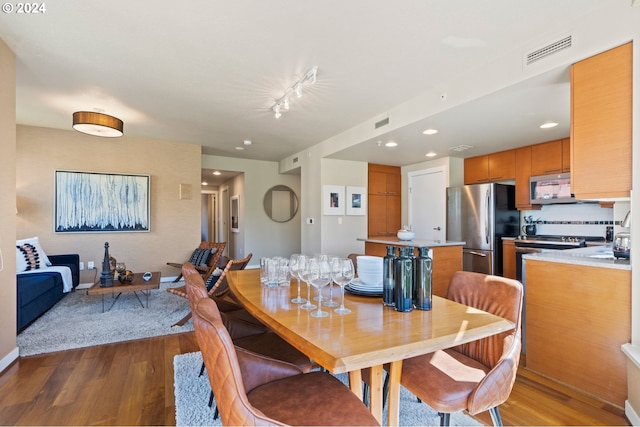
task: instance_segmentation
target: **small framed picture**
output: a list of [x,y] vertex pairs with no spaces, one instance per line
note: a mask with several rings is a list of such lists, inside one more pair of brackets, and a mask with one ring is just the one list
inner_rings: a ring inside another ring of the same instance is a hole
[[324,185],[323,188],[323,215],[345,215],[344,190],[344,186]]
[[367,203],[366,188],[364,187],[346,186],[346,215],[366,215],[367,209]]

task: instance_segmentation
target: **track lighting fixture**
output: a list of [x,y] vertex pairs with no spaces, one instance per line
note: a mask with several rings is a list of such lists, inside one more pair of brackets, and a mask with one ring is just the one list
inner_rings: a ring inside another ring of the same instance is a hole
[[283,110],[288,111],[290,107],[291,94],[294,93],[298,99],[302,96],[303,86],[307,85],[309,86],[315,84],[317,76],[318,67],[315,66],[308,71],[293,85],[285,91],[282,97],[280,97],[272,107],[272,111],[273,111],[276,119],[281,118]]

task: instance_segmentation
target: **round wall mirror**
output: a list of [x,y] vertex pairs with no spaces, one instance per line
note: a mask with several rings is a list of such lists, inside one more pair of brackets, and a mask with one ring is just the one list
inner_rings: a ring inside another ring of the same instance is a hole
[[286,185],[276,185],[268,190],[265,194],[263,201],[264,210],[269,218],[276,222],[287,222],[293,218],[296,214],[298,209],[298,199],[294,191]]

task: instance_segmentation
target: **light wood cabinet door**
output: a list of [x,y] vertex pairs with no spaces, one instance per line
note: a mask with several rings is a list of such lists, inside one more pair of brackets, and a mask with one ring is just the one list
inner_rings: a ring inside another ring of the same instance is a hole
[[571,143],[569,138],[565,138],[563,139],[562,140],[562,172],[570,172],[570,165],[571,161],[570,152]]
[[593,199],[623,197],[629,197],[631,188],[632,122],[632,42],[626,44],[578,62],[571,67],[571,179],[572,191],[578,199]]
[[393,236],[397,236],[397,232],[401,227],[401,195],[388,195],[386,205],[387,205],[386,220],[386,228],[387,234]]
[[470,184],[496,181],[514,179],[516,174],[515,169],[515,150],[508,150],[487,155],[472,157],[464,160],[464,180],[465,184]]
[[516,166],[515,188],[516,194],[516,208],[521,209],[528,209],[531,207],[530,202],[530,198],[529,179],[531,175],[531,146],[525,146],[527,147],[522,147],[515,150]]
[[622,408],[627,397],[626,358],[621,349],[622,344],[628,343],[631,337],[631,271],[533,260],[526,260],[526,364],[528,369],[589,393]]
[[368,235],[372,237],[387,236],[387,226],[386,195],[370,194],[368,197]]
[[368,173],[368,237],[374,237],[395,236],[401,225],[401,171],[399,167],[385,165],[369,164]]
[[563,151],[562,140],[558,140],[532,145],[531,148],[531,176],[553,174],[562,172],[563,158]]
[[464,159],[464,184],[471,184],[483,182],[488,182],[489,178],[489,158],[488,155],[478,156]]
[[503,240],[503,276],[507,278],[516,279],[516,259],[515,244],[513,240]]
[[508,150],[500,152],[493,153],[488,156],[489,174],[489,181],[496,181],[514,179],[516,174],[515,169],[515,150]]

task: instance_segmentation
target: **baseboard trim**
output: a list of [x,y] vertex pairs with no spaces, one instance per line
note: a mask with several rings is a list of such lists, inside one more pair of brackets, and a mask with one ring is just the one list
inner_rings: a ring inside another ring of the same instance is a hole
[[0,361],[0,373],[2,372],[12,363],[19,357],[19,348],[15,347],[12,351],[3,358]]
[[625,414],[632,426],[640,426],[640,417],[638,414],[631,405],[628,400],[626,401],[625,402]]

